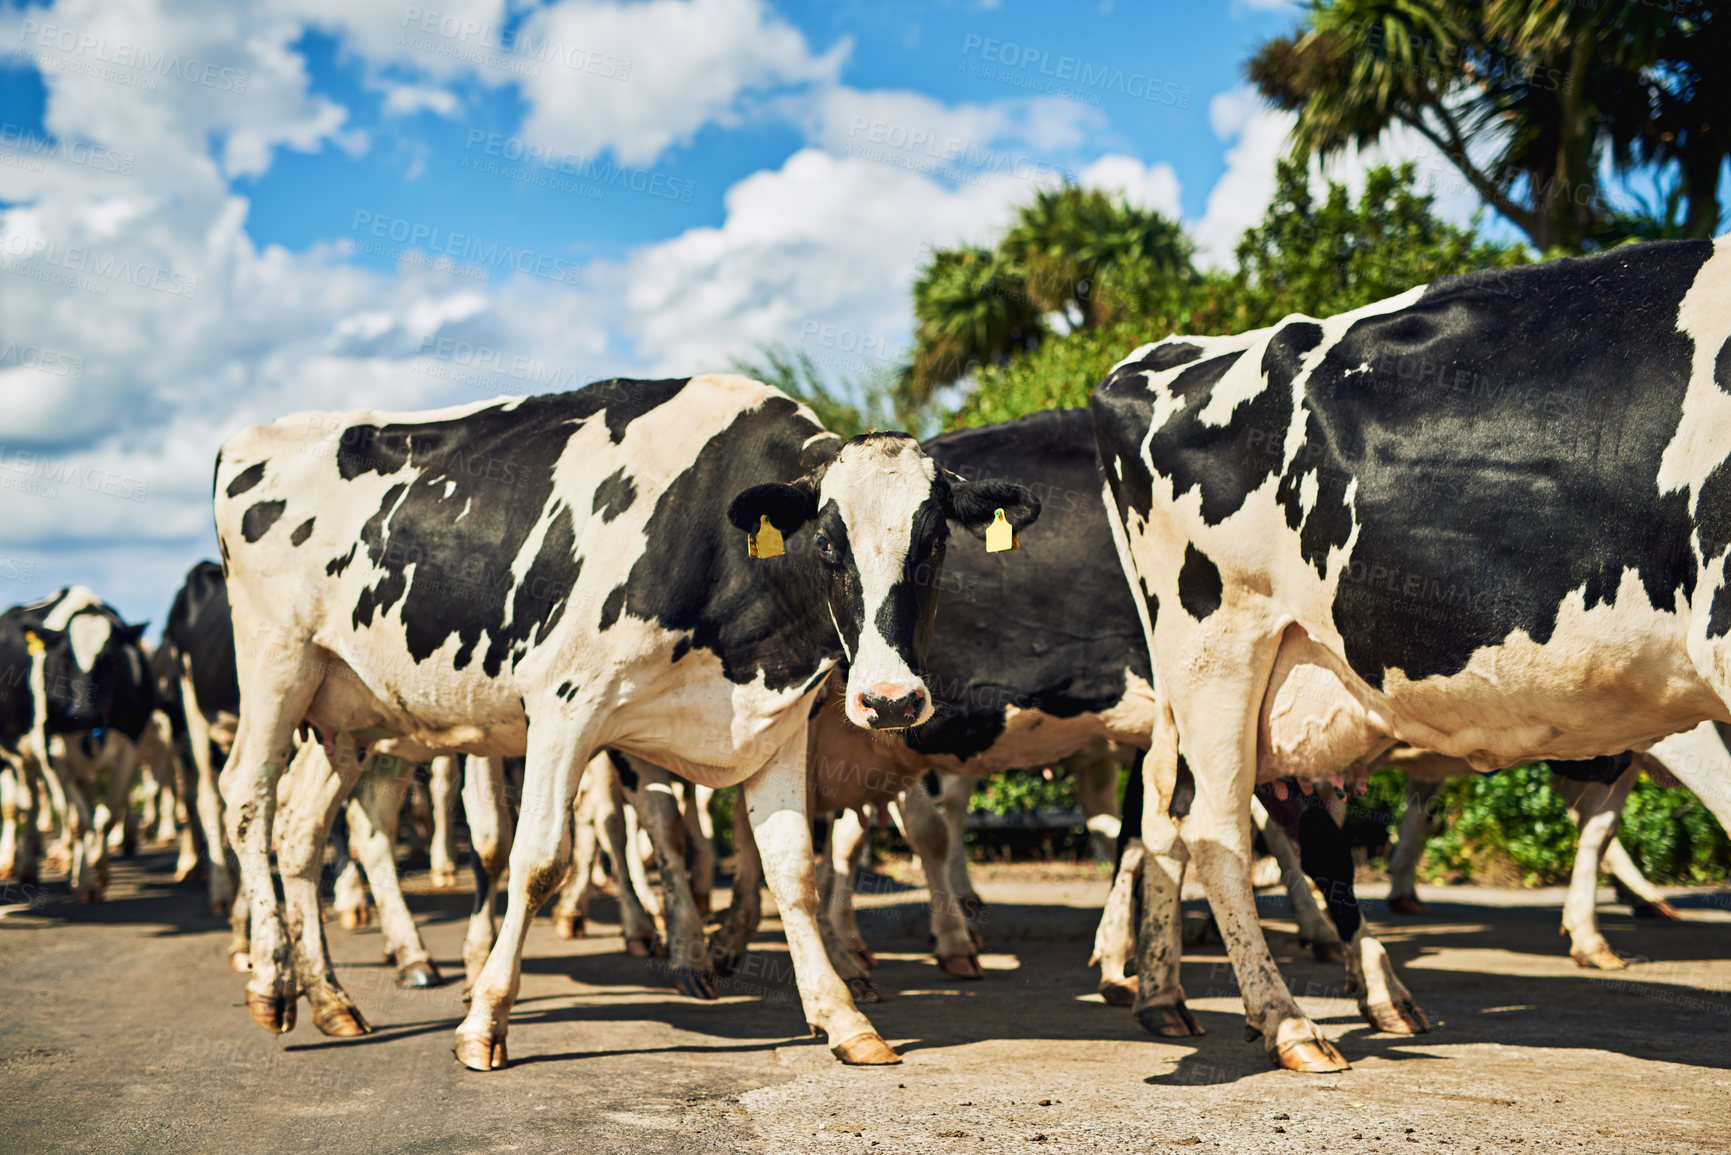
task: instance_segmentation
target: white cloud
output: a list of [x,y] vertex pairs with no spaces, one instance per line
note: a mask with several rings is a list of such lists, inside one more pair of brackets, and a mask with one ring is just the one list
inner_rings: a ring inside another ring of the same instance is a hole
[[1209,123],[1219,138],[1234,141],[1225,154],[1226,170],[1209,193],[1203,217],[1189,229],[1197,245],[1197,262],[1205,267],[1230,267],[1235,264],[1234,250],[1244,230],[1262,220],[1275,188],[1275,162],[1285,151],[1294,115],[1266,107],[1248,86],[1215,94],[1209,105]]
[[1162,161],[1146,165],[1136,158],[1118,154],[1107,154],[1081,169],[1079,182],[1083,187],[1120,194],[1133,206],[1156,211],[1174,222],[1181,218],[1181,184],[1172,166]]
[[448,90],[420,85],[398,84],[389,84],[384,87],[386,95],[382,110],[391,115],[410,115],[423,110],[430,110],[442,116],[450,116],[458,107],[457,97]]
[[814,55],[799,30],[778,18],[763,0],[657,0],[627,5],[581,0],[568,1],[536,11],[525,24],[520,41],[553,45],[555,57],[534,75],[519,78],[531,109],[523,128],[524,136],[584,158],[609,149],[623,164],[644,165],[709,123],[734,124],[745,114],[747,96],[767,97],[783,86],[834,80],[850,45],[845,40],[824,56]]

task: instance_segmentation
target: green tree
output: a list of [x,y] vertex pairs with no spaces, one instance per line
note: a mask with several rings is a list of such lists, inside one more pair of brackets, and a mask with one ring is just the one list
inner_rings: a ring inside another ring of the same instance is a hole
[[1267,100],[1298,115],[1292,154],[1299,160],[1371,144],[1391,125],[1405,125],[1435,144],[1489,205],[1521,229],[1541,251],[1581,252],[1598,235],[1608,210],[1598,177],[1605,158],[1624,166],[1637,161],[1665,47],[1679,41],[1674,13],[1659,5],[1630,0],[1583,4],[1556,0],[1315,0],[1300,34],[1267,41],[1247,65],[1247,74]]
[[984,365],[1001,364],[1017,352],[1036,347],[1046,331],[1039,308],[1033,302],[1018,272],[991,250],[966,248],[955,250],[937,250],[917,278],[913,290],[915,345],[912,362],[902,382],[902,391],[911,405],[926,401],[937,388],[954,381]]
[[898,429],[923,438],[936,432],[937,421],[930,404],[909,404],[900,387],[901,370],[892,364],[874,372],[831,379],[808,353],[773,344],[760,346],[757,358],[734,358],[731,369],[777,388],[808,405],[826,428],[845,438],[874,429]]

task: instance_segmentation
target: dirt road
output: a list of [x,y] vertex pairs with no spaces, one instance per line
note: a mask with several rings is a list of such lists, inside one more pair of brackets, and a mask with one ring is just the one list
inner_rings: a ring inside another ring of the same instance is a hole
[[[261,1033],[240,1006],[242,982],[222,961],[227,929],[203,913],[199,889],[167,883],[165,855],[121,865],[109,901],[93,908],[1,888],[0,963],[0,1150],[7,1152],[762,1152],[1211,1151],[1694,1152],[1731,1150],[1731,894],[1682,896],[1686,923],[1637,922],[1613,906],[1604,921],[1614,947],[1649,960],[1615,975],[1577,970],[1557,936],[1559,893],[1433,889],[1428,917],[1396,920],[1371,901],[1367,911],[1438,1030],[1417,1039],[1371,1034],[1340,989],[1340,972],[1300,953],[1271,899],[1271,940],[1284,974],[1355,1066],[1340,1076],[1303,1076],[1268,1070],[1260,1046],[1243,1042],[1241,1005],[1220,947],[1196,947],[1183,978],[1206,1038],[1159,1042],[1097,998],[1086,960],[1105,877],[1073,872],[985,871],[980,890],[993,907],[984,982],[947,981],[926,958],[920,891],[878,895],[861,921],[884,959],[877,976],[893,997],[868,1012],[907,1060],[899,1068],[843,1069],[804,1029],[776,922],[758,936],[754,967],[716,1004],[676,997],[652,965],[620,954],[616,926],[592,923],[592,938],[565,944],[541,921],[531,934],[506,1071],[482,1075],[459,1068],[448,1048],[462,1009],[460,983],[421,993],[395,990],[375,932],[330,931],[341,976],[377,1029],[361,1040],[325,1040],[307,1022],[280,1039]],[[441,969],[456,977],[467,895],[425,893],[410,896]]]

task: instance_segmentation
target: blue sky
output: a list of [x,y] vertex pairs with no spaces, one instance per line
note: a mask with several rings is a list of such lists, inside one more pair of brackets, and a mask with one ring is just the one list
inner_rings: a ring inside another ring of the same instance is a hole
[[[274,0],[66,0],[0,10],[0,605],[20,602],[72,581],[88,584],[132,617],[160,620],[187,567],[213,552],[208,481],[216,447],[239,426],[310,408],[417,409],[628,374],[676,375],[724,368],[768,342],[804,351],[840,379],[892,364],[909,343],[909,281],[932,246],[991,242],[1038,186],[1070,178],[1182,218],[1207,262],[1226,262],[1239,233],[1262,216],[1288,123],[1243,88],[1241,64],[1258,43],[1295,25],[1298,9],[1279,0],[1073,5],[994,0],[779,3],[768,0],[421,0]],[[1413,141],[1389,140],[1384,155],[1418,158],[1446,213],[1465,220],[1474,199]],[[1348,158],[1337,171],[1350,181],[1373,157]]]

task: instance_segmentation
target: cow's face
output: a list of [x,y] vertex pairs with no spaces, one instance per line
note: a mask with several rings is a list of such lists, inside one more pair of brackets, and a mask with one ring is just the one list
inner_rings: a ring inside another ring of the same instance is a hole
[[1000,507],[1017,530],[1034,522],[1040,502],[1022,486],[995,480],[969,482],[939,470],[911,436],[897,433],[873,433],[849,440],[829,463],[794,483],[757,486],[738,496],[729,511],[730,520],[741,529],[755,532],[763,515],[785,535],[809,525],[809,548],[797,551],[815,567],[822,603],[817,612],[828,615],[847,659],[846,715],[855,725],[880,729],[901,729],[930,719],[935,709],[922,673],[936,608],[936,592],[952,519],[981,537]]
[[148,679],[145,662],[138,644],[147,626],[121,624],[100,609],[91,608],[74,613],[63,629],[34,628],[43,648],[44,684],[50,714],[59,728],[70,730],[91,729],[109,724],[109,711],[118,688]]

